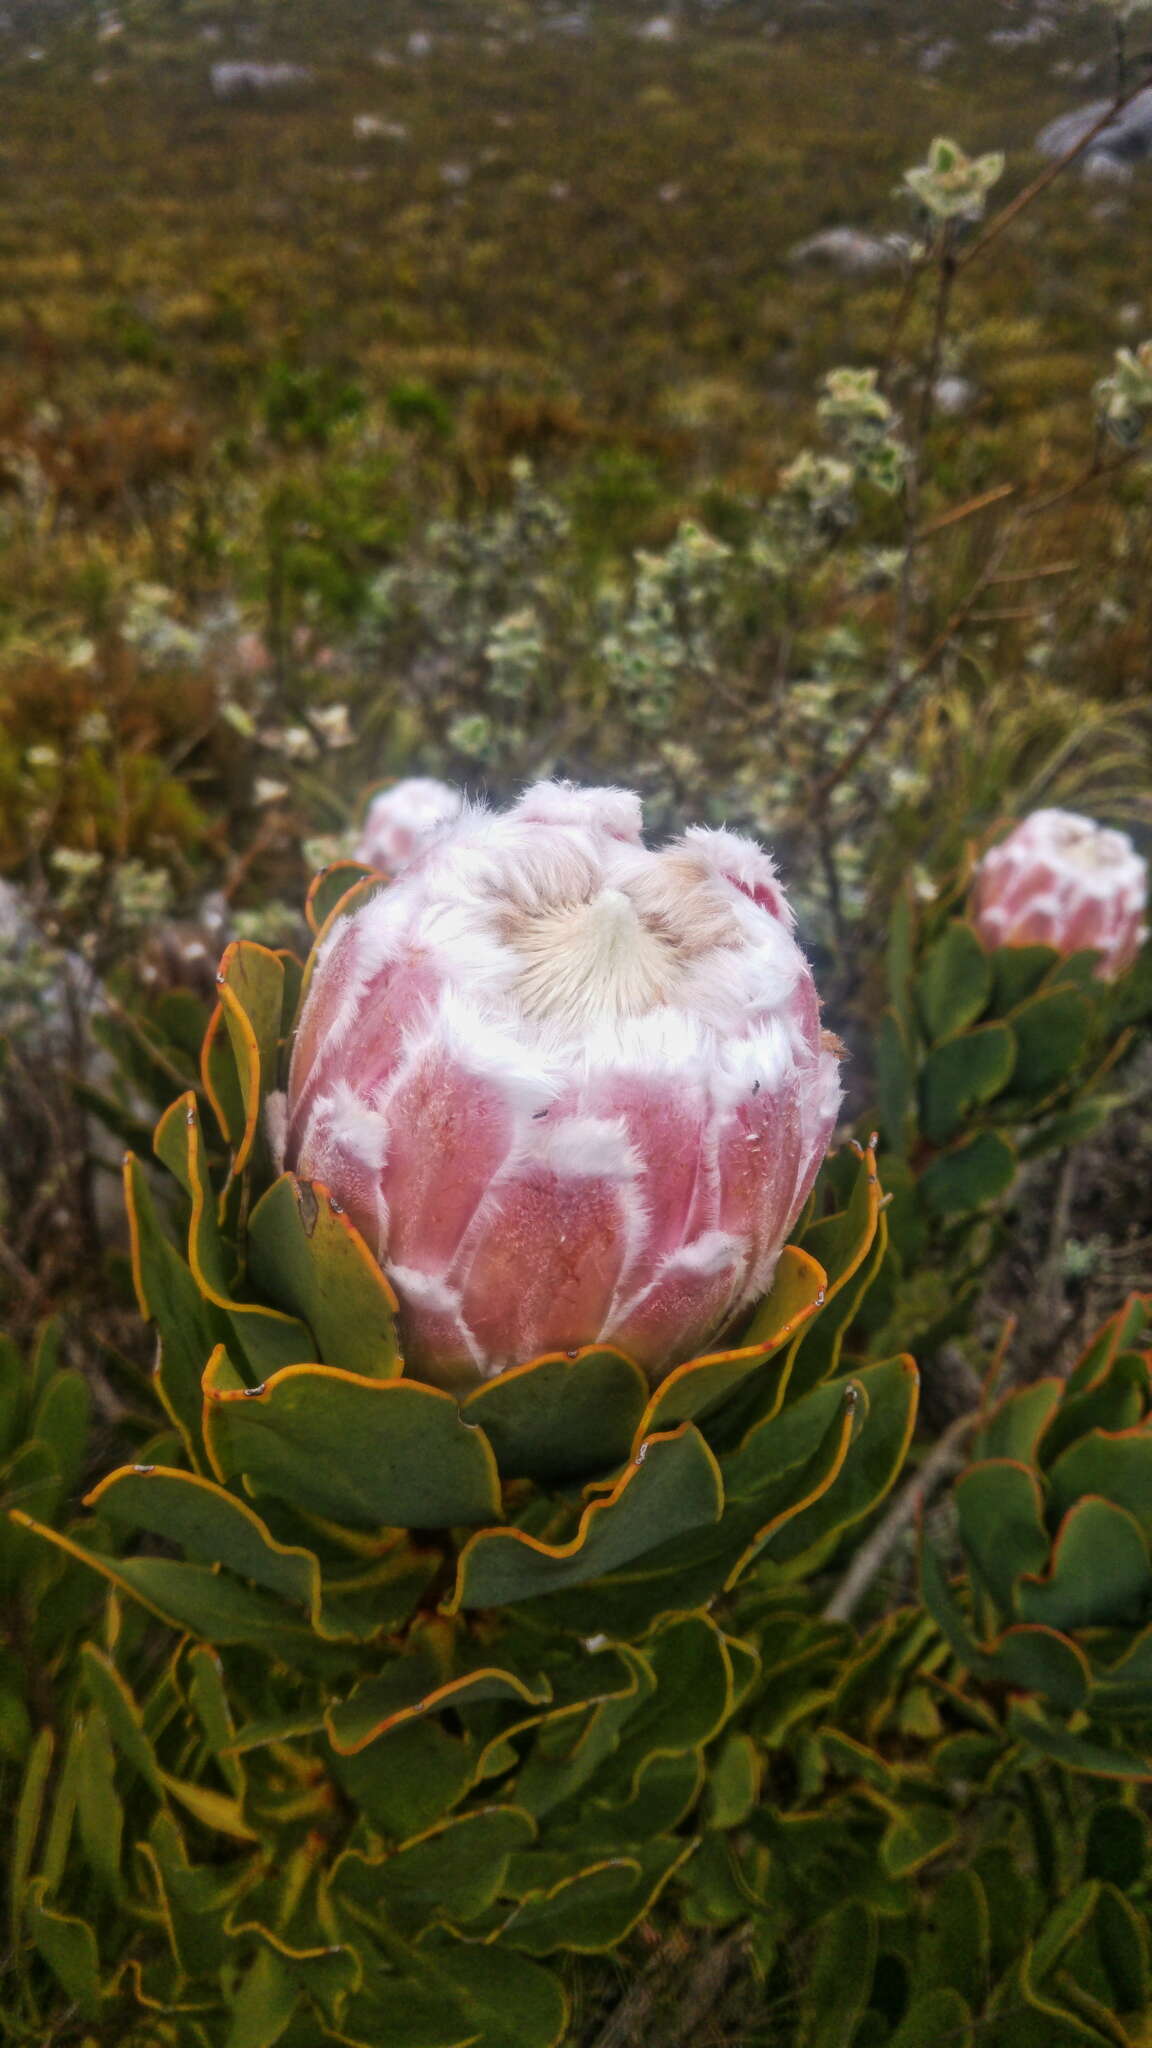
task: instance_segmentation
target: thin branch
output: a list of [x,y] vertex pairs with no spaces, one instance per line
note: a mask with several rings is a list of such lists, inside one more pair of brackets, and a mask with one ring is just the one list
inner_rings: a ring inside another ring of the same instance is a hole
[[1051,509],[1079,492],[1111,477],[1141,456],[1147,458],[1148,448],[1137,445],[1126,449],[1109,462],[1102,461],[1097,456],[1076,479],[1044,498],[1027,501],[1018,508],[1016,516],[1021,520],[1036,516]]
[[834,1622],[848,1621],[925,1501],[947,1477],[964,1465],[963,1440],[979,1420],[983,1411],[978,1409],[959,1417],[942,1435],[915,1476],[900,1493],[866,1542],[861,1546],[835,1593],[824,1608],[823,1619]]
[[941,531],[972,516],[1018,491],[1019,486],[1014,483],[1006,483],[992,488],[927,522],[912,538],[912,544],[917,545]]
[[1005,230],[1066,168],[1086,151],[1092,142],[1145,88],[1146,81],[1142,79],[1126,90],[1118,92],[1106,110],[1075,144],[1058,158],[996,215],[976,241],[959,256],[957,267],[964,270],[991,245]]
[[683,1931],[676,1931],[666,1939],[608,2017],[606,2024],[596,2037],[590,2048],[631,2048],[650,2013],[655,2002],[667,1985],[669,1969],[682,1961],[686,1951],[686,1938]]
[[999,586],[1028,583],[1034,580],[1070,574],[1082,567],[1082,563],[1076,560],[1071,560],[1032,568],[1002,572],[991,580],[994,585]]
[[659,2048],[688,2048],[698,2038],[697,2029],[714,2012],[729,1984],[736,1961],[747,1940],[747,1928],[739,1927],[724,1940],[710,1944],[682,1984],[677,2004],[676,2017],[670,2030],[663,2035]]
[[956,608],[919,661],[909,672],[895,677],[860,737],[836,768],[820,782],[812,793],[810,809],[822,804],[832,792],[852,774],[904,699],[929,672],[951,644],[957,632],[967,622],[1000,565],[1008,542],[1005,534],[964,599]]
[[1065,1281],[1064,1258],[1070,1229],[1079,1156],[1077,1149],[1072,1147],[1064,1156],[1057,1179],[1050,1217],[1044,1258],[1037,1275],[1034,1298],[1037,1333],[1042,1345],[1050,1345],[1058,1333],[1065,1299]]

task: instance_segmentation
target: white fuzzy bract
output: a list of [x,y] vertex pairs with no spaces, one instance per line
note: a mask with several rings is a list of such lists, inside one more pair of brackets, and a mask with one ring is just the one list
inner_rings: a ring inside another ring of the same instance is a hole
[[1147,866],[1127,835],[1060,808],[1035,811],[983,857],[976,873],[970,912],[977,931],[986,946],[1042,944],[1066,955],[1085,949],[1099,953],[1098,978],[1112,981],[1131,964],[1146,935]]
[[836,1044],[820,1028],[818,1000],[772,860],[752,842],[726,830],[695,828],[657,853],[643,845],[639,799],[625,791],[540,783],[503,814],[472,807],[434,837],[403,876],[333,928],[318,955],[291,1062],[286,1163],[332,1191],[376,1251],[400,1297],[408,1369],[450,1385],[595,1341],[612,1342],[656,1377],[697,1350],[769,1285],[785,1235],[809,1192],[840,1107]]
[[459,819],[465,802],[461,792],[434,778],[416,777],[401,780],[375,797],[367,809],[355,858],[390,875],[398,874],[420,855],[436,836]]

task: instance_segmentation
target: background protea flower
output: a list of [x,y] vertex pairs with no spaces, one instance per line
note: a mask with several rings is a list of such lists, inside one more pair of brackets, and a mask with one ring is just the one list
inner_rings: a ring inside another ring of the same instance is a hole
[[818,998],[770,857],[730,831],[695,828],[658,853],[642,845],[639,799],[627,792],[542,783],[503,815],[474,809],[430,847],[416,869],[337,924],[319,953],[295,1048],[289,1086],[287,1164],[330,1188],[376,1251],[400,1295],[408,1367],[438,1380],[492,1374],[547,1351],[609,1339],[656,1376],[697,1348],[739,1308],[766,1291],[787,1232],[813,1182],[840,1104],[836,1043],[820,1030]]
[[368,808],[354,857],[391,875],[402,871],[445,827],[456,822],[464,805],[461,792],[436,779],[417,777],[402,780],[375,796]]
[[1065,955],[1088,948],[1100,953],[1098,974],[1112,981],[1130,965],[1146,935],[1147,867],[1127,835],[1075,813],[1049,807],[1033,813],[985,855],[977,870],[971,906],[972,919],[983,942],[991,947],[1042,943]]

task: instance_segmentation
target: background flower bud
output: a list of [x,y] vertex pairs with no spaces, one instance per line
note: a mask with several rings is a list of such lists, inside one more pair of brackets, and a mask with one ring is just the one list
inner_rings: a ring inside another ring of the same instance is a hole
[[1088,948],[1100,953],[1099,977],[1112,981],[1130,965],[1146,935],[1147,867],[1127,835],[1077,814],[1054,808],[1035,811],[984,856],[977,869],[970,910],[977,932],[986,946],[1044,944],[1065,955]]
[[602,1340],[622,1347],[654,1376],[700,1348],[738,1309],[766,1291],[788,1229],[809,1192],[838,1113],[837,1046],[820,1028],[818,998],[770,858],[750,841],[724,830],[693,829],[658,853],[642,845],[639,800],[629,792],[540,783],[506,813],[471,812],[434,842],[410,873],[335,927],[319,953],[294,1052],[289,1087],[287,1165],[329,1186],[375,1249],[400,1295],[408,1367],[440,1381],[495,1373],[540,1354]]
[[441,830],[457,821],[464,803],[461,791],[433,778],[406,778],[378,794],[368,807],[354,858],[392,875],[406,867]]

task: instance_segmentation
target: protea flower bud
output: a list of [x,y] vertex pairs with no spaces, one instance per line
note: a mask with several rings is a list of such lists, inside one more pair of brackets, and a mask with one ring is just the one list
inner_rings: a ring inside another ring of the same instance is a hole
[[399,782],[374,797],[365,816],[355,859],[393,875],[401,872],[447,826],[456,823],[464,802],[461,792],[433,778],[414,777]]
[[472,809],[399,881],[337,924],[319,952],[291,1063],[286,1164],[329,1187],[375,1250],[400,1296],[407,1368],[446,1384],[601,1340],[625,1350],[654,1378],[698,1350],[736,1311],[766,1291],[788,1230],[811,1188],[841,1101],[835,1041],[820,1030],[818,996],[770,857],[730,831],[695,828],[658,853],[642,844],[639,798],[625,791],[540,783],[503,815]]
[[979,936],[987,946],[1043,944],[1064,955],[1089,948],[1099,953],[1098,976],[1112,981],[1130,965],[1146,936],[1147,867],[1127,835],[1072,812],[1051,808],[1034,812],[986,854],[977,869],[970,913]]

